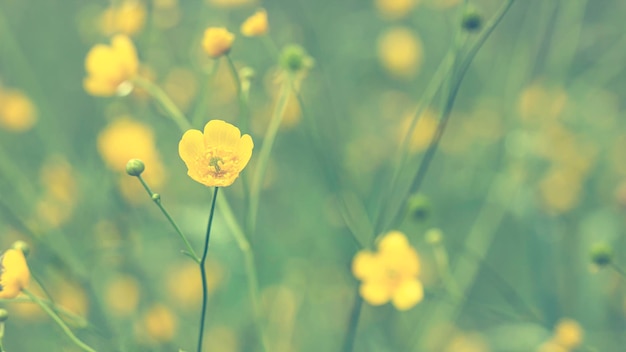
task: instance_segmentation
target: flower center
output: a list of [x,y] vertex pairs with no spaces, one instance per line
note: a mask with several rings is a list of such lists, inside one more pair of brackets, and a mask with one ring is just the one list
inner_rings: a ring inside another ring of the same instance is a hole
[[224,164],[224,162],[222,158],[216,157],[212,157],[209,161],[209,166],[211,166],[215,168],[215,170],[216,174],[220,174],[221,170],[221,168],[219,164],[220,163]]

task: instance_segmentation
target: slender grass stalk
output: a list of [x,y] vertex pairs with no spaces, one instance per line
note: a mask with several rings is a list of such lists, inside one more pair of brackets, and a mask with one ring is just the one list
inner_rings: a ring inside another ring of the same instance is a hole
[[31,300],[42,308],[59,326],[63,331],[72,341],[75,344],[79,347],[84,351],[91,352],[95,352],[95,350],[86,344],[77,337],[74,334],[71,330],[53,309],[52,309],[42,300],[28,290],[23,288],[23,291]]
[[230,206],[223,196],[218,199],[217,207],[224,218],[227,225],[230,229],[238,245],[244,256],[247,281],[250,301],[254,315],[256,329],[264,351],[269,351],[269,344],[264,332],[259,304],[259,288],[254,257],[254,253],[247,238],[238,223]]
[[358,325],[363,304],[363,300],[357,288],[353,305],[349,319],[347,327],[347,331],[344,340],[341,352],[351,352],[354,350],[354,346]]
[[211,228],[214,216],[215,207],[218,193],[219,187],[214,187],[214,191],[211,206],[205,238],[204,248],[201,260],[199,264],[200,268],[202,283],[202,291],[203,295],[201,312],[197,352],[202,352],[203,339],[204,333],[205,318],[208,298],[208,287],[206,275],[206,260],[208,252]]
[[291,93],[291,77],[287,76],[282,84],[279,96],[273,112],[271,120],[266,132],[256,165],[250,190],[250,200],[248,218],[248,231],[250,235],[255,231],[261,189],[275,139],[287,106],[289,96]]
[[245,96],[240,75],[230,55],[226,54],[224,56],[227,63],[235,84],[237,92],[239,108],[239,117],[238,121],[242,130],[249,130],[250,121],[248,103],[248,98]]
[[184,132],[192,127],[191,125],[184,115],[167,94],[157,85],[150,81],[140,77],[135,77],[132,81],[132,83],[145,90],[159,102],[179,128],[180,130]]
[[153,192],[149,186],[145,181],[141,175],[138,175],[137,178],[140,182],[150,197],[157,206],[158,207],[184,243],[187,249],[184,253],[197,262],[195,263],[200,263],[201,259],[200,259],[191,245],[187,238],[173,219],[167,211],[163,205],[159,194]]
[[432,139],[407,192],[403,192],[404,194],[400,201],[395,207],[391,207],[390,219],[382,226],[382,230],[389,228],[398,222],[401,215],[401,210],[409,195],[414,193],[419,190],[433,159],[446,128],[448,122],[462,82],[473,60],[480,49],[515,1],[516,0],[507,0],[489,22],[485,27],[469,50],[466,56],[460,63],[457,70],[454,74],[452,83],[442,112],[442,116]]

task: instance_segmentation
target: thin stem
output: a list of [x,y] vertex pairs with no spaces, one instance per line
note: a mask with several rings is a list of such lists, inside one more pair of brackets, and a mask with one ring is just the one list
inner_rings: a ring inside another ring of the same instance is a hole
[[0,352],[5,352],[2,341],[4,336],[5,325],[4,322],[0,322]]
[[291,77],[286,77],[282,84],[281,91],[277,102],[269,125],[265,135],[257,163],[250,190],[250,203],[248,217],[248,232],[252,234],[256,226],[257,215],[259,203],[260,192],[275,139],[286,109],[291,87]]
[[224,219],[226,224],[230,229],[238,245],[244,256],[246,273],[250,300],[254,315],[257,333],[261,341],[264,351],[269,351],[268,342],[263,329],[259,304],[259,286],[254,257],[254,253],[247,238],[238,223],[231,208],[225,198],[221,197],[218,201],[217,206]]
[[239,72],[236,67],[230,55],[226,54],[224,56],[227,62],[230,71],[236,86],[239,106],[239,120],[242,130],[249,130],[249,125],[248,100],[245,94],[242,84],[241,78]]
[[91,352],[95,352],[95,350],[87,345],[79,339],[74,334],[71,330],[59,316],[46,304],[39,298],[26,289],[23,289],[23,291],[33,302],[37,304],[57,323],[68,337],[80,348],[85,351]]
[[211,228],[214,216],[216,201],[218,193],[219,187],[215,187],[212,200],[209,218],[206,232],[204,248],[201,260],[199,264],[201,273],[202,285],[202,291],[203,295],[200,322],[198,342],[197,348],[197,352],[202,352],[202,348],[204,332],[205,318],[206,311],[208,298],[208,286],[206,276],[206,269],[205,265],[208,252]]
[[146,90],[153,98],[159,102],[179,128],[183,132],[192,128],[192,126],[181,111],[166,93],[157,85],[150,81],[140,77],[135,77],[132,81],[132,83]]
[[498,12],[487,25],[474,44],[470,49],[466,57],[460,64],[449,92],[440,121],[434,136],[419,166],[416,174],[407,192],[405,192],[401,202],[393,210],[392,219],[382,227],[383,230],[396,223],[401,213],[402,206],[410,194],[417,192],[420,188],[430,166],[446,128],[448,122],[458,93],[462,82],[474,58],[486,40],[500,22],[515,0],[508,0],[499,10]]
[[363,304],[363,300],[360,295],[359,290],[357,289],[353,306],[351,312],[348,324],[346,335],[341,352],[352,352],[354,348],[354,344],[360,316],[362,309]]
[[185,253],[198,263],[200,263],[200,259],[196,253],[188,240],[176,223],[167,211],[162,204],[160,196],[156,193],[154,193],[142,177],[140,176],[136,176],[146,191],[153,201],[158,207],[179,236],[184,242],[187,249]]

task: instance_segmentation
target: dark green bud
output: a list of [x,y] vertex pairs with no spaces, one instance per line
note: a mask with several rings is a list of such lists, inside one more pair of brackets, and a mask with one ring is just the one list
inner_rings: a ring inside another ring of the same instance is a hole
[[606,266],[612,263],[614,254],[613,249],[609,244],[605,243],[595,243],[591,249],[590,254],[591,259],[593,263],[594,263],[600,267]]
[[464,15],[462,21],[462,25],[463,29],[469,32],[473,32],[477,31],[481,29],[483,24],[483,19],[482,15],[475,10],[468,10]]
[[430,216],[431,210],[431,204],[429,198],[422,194],[413,194],[407,201],[407,214],[412,220],[419,221],[425,221]]
[[289,45],[284,48],[281,53],[280,58],[280,66],[284,69],[290,72],[298,72],[309,68],[313,65],[313,61],[302,47],[298,45]]
[[144,164],[141,160],[137,159],[132,159],[130,160],[129,160],[126,166],[126,171],[128,175],[133,176],[139,176],[143,173],[145,169],[145,165]]

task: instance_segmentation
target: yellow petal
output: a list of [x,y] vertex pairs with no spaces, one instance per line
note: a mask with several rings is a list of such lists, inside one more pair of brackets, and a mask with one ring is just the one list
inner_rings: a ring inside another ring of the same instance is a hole
[[97,96],[113,96],[116,92],[116,88],[112,86],[109,82],[98,79],[95,77],[91,76],[84,79],[83,84],[85,91],[92,95]]
[[136,51],[134,46],[130,38],[124,35],[116,35],[112,40],[112,47],[121,66],[126,72],[125,72],[129,77],[136,74],[138,69],[138,60]]
[[404,277],[413,277],[419,274],[419,258],[416,251],[410,245],[406,237],[403,233],[396,231],[392,231],[385,235],[378,245],[380,258],[386,267]]
[[422,300],[424,295],[422,283],[416,279],[411,279],[403,282],[397,287],[393,293],[392,302],[396,309],[401,310],[407,310],[411,308]]
[[102,44],[97,44],[88,53],[85,62],[85,66],[86,70],[89,75],[97,75],[106,77],[117,75],[118,70],[114,62],[117,62],[114,51],[109,47]]
[[199,130],[192,129],[185,132],[179,143],[179,154],[181,158],[185,163],[188,169],[188,173],[196,182],[200,178],[198,160],[201,160],[202,155],[204,148],[204,138],[202,134]]
[[1,261],[1,266],[2,270],[0,274],[0,298],[6,299],[16,297],[22,289],[26,287],[30,279],[30,273],[24,256],[21,250],[11,249],[5,252]]
[[406,237],[402,232],[396,231],[391,231],[385,234],[378,244],[379,251],[392,251],[409,247],[409,243]]
[[383,281],[368,281],[363,283],[360,287],[360,293],[362,298],[368,303],[372,305],[381,305],[386,303],[390,300],[391,296],[391,290],[390,286]]
[[352,265],[352,271],[354,276],[358,279],[365,279],[373,271],[377,270],[378,264],[375,256],[372,252],[366,251],[361,251],[356,254],[353,260]]
[[246,134],[241,137],[239,142],[238,155],[239,161],[238,168],[239,166],[239,171],[243,170],[251,158],[252,152],[254,145],[251,136]]
[[221,120],[211,120],[205,125],[204,132],[204,136],[205,146],[217,146],[234,150],[239,147],[241,136],[240,130],[233,125]]

